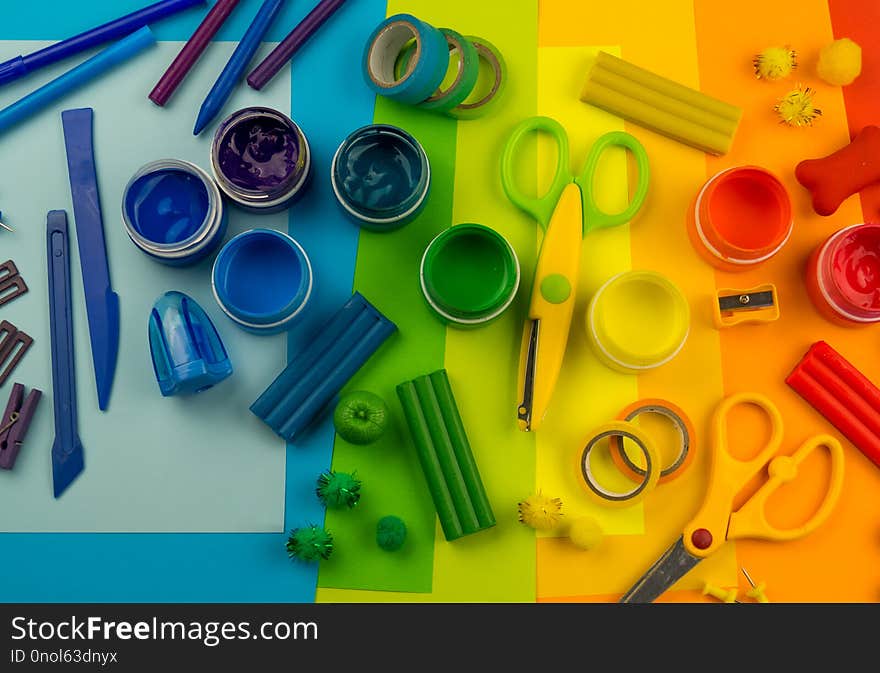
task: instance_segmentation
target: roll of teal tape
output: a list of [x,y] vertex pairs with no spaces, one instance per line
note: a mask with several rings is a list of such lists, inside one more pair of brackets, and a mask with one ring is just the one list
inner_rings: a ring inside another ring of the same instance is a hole
[[[366,82],[375,93],[404,103],[415,104],[425,101],[439,88],[446,74],[449,62],[449,51],[446,38],[439,30],[409,14],[397,14],[388,18],[373,31],[366,45],[364,53],[364,70]],[[395,64],[401,52],[410,41],[414,41],[415,47],[406,69],[398,79],[395,74]]]
[[[420,108],[442,113],[447,112],[464,102],[473,91],[478,79],[480,70],[479,55],[477,49],[472,42],[453,30],[445,28],[439,28],[446,38],[449,54],[455,54],[457,59],[457,66],[455,78],[446,88],[439,88],[427,99],[419,104]],[[405,47],[398,60],[395,73],[399,78],[407,68],[413,53],[414,44],[410,43]]]

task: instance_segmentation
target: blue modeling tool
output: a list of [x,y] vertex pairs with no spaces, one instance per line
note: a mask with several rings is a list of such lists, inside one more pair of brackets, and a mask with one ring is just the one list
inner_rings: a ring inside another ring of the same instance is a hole
[[74,356],[67,215],[64,211],[52,210],[47,215],[47,246],[53,397],[55,424],[55,437],[51,452],[53,472],[54,495],[57,499],[84,469],[83,448],[77,429],[77,413],[74,365]]
[[397,330],[397,326],[382,314],[357,291],[334,315],[253,404],[249,409],[284,439],[290,442],[311,424],[322,412],[330,407],[334,398],[348,381],[389,336]]
[[102,51],[96,55],[0,111],[0,132],[5,131],[19,121],[31,118],[37,111],[78,87],[88,82],[155,43],[155,37],[148,27],[143,27]]
[[163,0],[156,3],[104,24],[25,56],[17,56],[0,64],[0,86],[18,79],[38,69],[54,63],[93,47],[125,36],[147,25],[194,6],[204,4],[206,0]]
[[285,0],[265,0],[248,29],[201,106],[193,133],[197,135],[219,114],[252,59],[270,26],[283,4]]
[[105,244],[103,223],[93,150],[93,109],[86,108],[63,111],[62,118],[78,245],[88,319],[99,406],[102,411],[107,409],[116,367],[119,344],[120,320],[118,295],[112,290]]

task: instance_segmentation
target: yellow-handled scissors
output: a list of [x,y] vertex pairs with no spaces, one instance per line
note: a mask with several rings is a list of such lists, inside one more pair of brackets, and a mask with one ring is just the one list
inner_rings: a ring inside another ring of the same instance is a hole
[[[843,450],[838,440],[829,435],[818,435],[807,440],[790,456],[776,454],[782,440],[782,418],[776,406],[765,396],[754,393],[740,393],[728,397],[717,407],[711,422],[712,448],[709,485],[703,504],[695,517],[685,528],[683,534],[651,567],[621,599],[621,603],[641,603],[652,602],[701,561],[717,551],[726,541],[745,538],[782,541],[800,538],[810,533],[828,518],[841,492],[844,466]],[[767,518],[767,500],[780,486],[795,479],[804,460],[822,446],[830,455],[830,472],[824,500],[810,519],[800,526],[784,529],[773,526]],[[727,418],[732,408],[741,404],[752,404],[766,412],[771,422],[771,436],[766,446],[753,458],[741,461],[730,454],[727,439]],[[767,479],[738,509],[734,510],[734,498],[765,466]]]
[[[504,149],[501,176],[506,195],[516,205],[533,216],[545,230],[532,286],[528,321],[526,325],[520,362],[519,387],[523,395],[517,413],[520,430],[537,430],[542,421],[559,374],[567,342],[575,300],[582,237],[592,229],[624,224],[633,218],[644,202],[648,190],[649,166],[646,151],[636,138],[624,132],[611,132],[600,137],[591,148],[581,173],[574,176],[569,167],[569,140],[564,128],[554,119],[539,116],[526,119],[514,129]],[[619,146],[630,150],[635,157],[638,170],[637,184],[633,198],[625,210],[616,214],[603,213],[596,204],[593,181],[601,155],[610,146]],[[523,137],[531,131],[545,131],[554,138],[558,151],[558,163],[551,186],[543,196],[531,197],[519,190],[514,179],[515,153]]]

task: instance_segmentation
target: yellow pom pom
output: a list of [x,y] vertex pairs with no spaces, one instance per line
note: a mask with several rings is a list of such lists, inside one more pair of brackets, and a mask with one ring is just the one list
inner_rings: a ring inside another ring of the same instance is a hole
[[800,86],[797,89],[786,94],[773,108],[779,115],[781,122],[793,126],[803,126],[812,125],[814,119],[823,113],[813,105],[814,90]]
[[779,80],[788,77],[797,66],[797,56],[795,51],[787,47],[771,47],[764,50],[753,58],[756,79]]
[[569,533],[569,537],[573,545],[582,550],[590,550],[596,548],[601,542],[604,535],[602,530],[595,518],[588,516],[584,516],[575,520],[570,524]]
[[539,530],[551,530],[559,523],[562,517],[562,501],[558,498],[550,498],[539,492],[518,503],[519,521],[532,528]]
[[829,84],[837,86],[849,85],[861,73],[861,49],[859,45],[847,38],[841,38],[822,48],[819,55],[817,66],[817,73],[819,77]]

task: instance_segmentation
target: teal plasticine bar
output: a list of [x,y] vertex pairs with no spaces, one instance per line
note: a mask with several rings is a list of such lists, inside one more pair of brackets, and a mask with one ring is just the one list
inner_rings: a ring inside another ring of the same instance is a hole
[[418,457],[445,536],[448,542],[495,525],[495,520],[467,438],[445,370],[440,370],[397,385],[397,391],[417,452]]
[[144,27],[125,37],[96,55],[34,91],[23,98],[0,111],[0,133],[37,112],[70,92],[92,80],[139,53],[156,42],[155,37],[148,26]]

